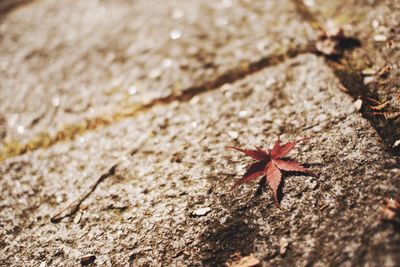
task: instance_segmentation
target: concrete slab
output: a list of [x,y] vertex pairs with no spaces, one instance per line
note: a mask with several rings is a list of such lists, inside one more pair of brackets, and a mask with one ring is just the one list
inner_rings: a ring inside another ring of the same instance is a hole
[[[370,125],[356,110],[351,97],[340,91],[340,83],[323,59],[310,54],[305,54],[249,76],[211,92],[199,95],[187,102],[178,102],[156,107],[135,117],[83,135],[79,139],[58,144],[7,160],[0,165],[2,195],[0,197],[2,252],[0,258],[3,265],[36,266],[42,264],[76,266],[83,255],[94,254],[98,265],[121,265],[142,266],[173,265],[210,266],[221,265],[234,253],[239,251],[245,255],[253,253],[268,266],[286,265],[307,266],[341,265],[348,266],[368,265],[393,266],[400,262],[398,250],[399,236],[395,226],[379,222],[378,216],[380,203],[385,197],[399,195],[400,173],[398,162],[387,153],[379,137]],[[229,145],[270,147],[279,133],[284,141],[308,135],[312,138],[294,150],[290,156],[310,165],[312,170],[320,174],[318,178],[293,175],[285,176],[281,210],[274,206],[272,195],[269,191],[256,196],[257,182],[243,186],[232,192],[228,191],[229,186],[243,174],[250,161],[224,147]],[[64,208],[97,181],[103,174],[107,174],[79,207],[56,224],[50,222],[51,216]],[[202,216],[196,215],[198,209],[206,210]],[[283,244],[288,244],[286,251],[281,254]]]
[[315,35],[307,22],[303,22],[290,1],[253,2],[232,0],[224,1],[143,1],[56,1],[37,1],[9,13],[1,23],[0,58],[0,121],[2,125],[0,135],[2,142],[27,143],[42,132],[51,138],[66,126],[82,123],[87,119],[107,115],[172,94],[179,94],[182,90],[211,81],[233,68],[245,68],[250,63],[271,55],[284,54],[289,50],[302,50]]

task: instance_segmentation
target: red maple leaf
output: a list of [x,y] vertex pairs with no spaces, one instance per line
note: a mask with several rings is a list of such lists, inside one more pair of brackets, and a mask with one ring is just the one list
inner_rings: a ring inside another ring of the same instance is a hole
[[276,205],[279,206],[278,195],[278,188],[281,182],[282,176],[281,170],[291,172],[299,172],[314,176],[316,175],[296,161],[284,159],[283,157],[287,155],[294,147],[297,143],[305,140],[308,138],[304,138],[298,141],[291,141],[283,145],[280,145],[280,138],[278,137],[272,150],[264,150],[258,146],[255,150],[247,149],[243,149],[231,146],[226,148],[235,149],[256,160],[256,162],[251,165],[241,179],[235,182],[231,188],[231,190],[244,183],[249,182],[261,176],[266,176],[269,187],[273,190]]

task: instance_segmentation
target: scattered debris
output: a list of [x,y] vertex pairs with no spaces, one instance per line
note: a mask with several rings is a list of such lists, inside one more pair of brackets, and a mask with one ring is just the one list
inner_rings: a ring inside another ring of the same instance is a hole
[[[124,162],[124,158],[116,160],[108,167],[104,170],[93,184],[88,188],[77,198],[66,207],[58,211],[57,211],[55,215],[51,216],[50,221],[53,223],[58,223],[63,219],[71,216],[77,213],[80,208],[82,203],[95,191],[99,184],[100,184],[109,177],[114,175],[118,167]],[[138,151],[143,145],[147,140],[151,133],[149,133],[138,140],[133,149],[130,149],[129,154],[132,156],[138,152]]]
[[357,111],[361,110],[363,102],[361,99],[358,99],[353,103],[355,108],[356,108]]
[[298,141],[291,141],[281,146],[280,143],[280,138],[278,137],[272,150],[272,151],[261,149],[263,148],[258,147],[254,150],[243,149],[236,147],[226,147],[229,148],[235,149],[256,160],[258,160],[251,165],[242,178],[235,182],[231,188],[231,190],[244,183],[247,183],[261,176],[266,176],[268,184],[273,191],[276,205],[279,206],[278,193],[278,188],[281,182],[282,175],[281,170],[285,171],[305,173],[312,176],[316,176],[314,173],[304,167],[299,163],[295,161],[289,161],[282,158],[288,154],[294,147],[297,143],[305,140],[308,138],[304,138]]
[[375,42],[386,42],[388,38],[386,38],[388,37],[382,34],[377,34],[379,35],[375,35],[373,38]]
[[393,146],[394,147],[400,146],[400,140],[399,140],[395,141],[395,142]]
[[374,82],[375,78],[371,76],[367,76],[366,78],[365,76],[363,81],[365,85],[369,84],[373,82]]
[[77,224],[79,224],[81,220],[83,214],[82,210],[80,213],[79,211],[76,215],[74,219],[74,223]]
[[388,199],[388,198],[384,200],[383,204],[380,209],[381,220],[385,221],[396,222],[400,222],[400,203],[398,199],[394,199],[392,198]]
[[375,111],[379,111],[382,110],[388,105],[389,101],[384,101],[386,102],[381,103],[378,105],[374,106],[370,106],[371,109]]
[[204,207],[202,208],[197,209],[191,213],[194,215],[197,216],[203,216],[207,214],[211,211],[211,208],[209,207]]
[[284,238],[281,238],[279,243],[280,249],[280,255],[283,256],[285,255],[290,243],[289,242],[286,238],[282,237]]
[[233,256],[238,259],[233,261],[229,261],[225,263],[225,266],[228,267],[256,267],[261,266],[261,261],[258,259],[252,254],[249,254],[251,255],[245,257],[241,257],[240,253],[235,253]]
[[371,98],[367,98],[367,100],[375,104],[368,107],[373,111],[372,113],[373,115],[382,116],[387,120],[392,120],[397,118],[400,117],[400,112],[398,111],[390,110],[390,105],[389,107],[390,101],[381,102],[377,100]]
[[371,76],[376,74],[376,70],[375,70],[371,68],[368,68],[361,71],[362,75],[367,76]]
[[387,120],[393,120],[399,117],[400,117],[400,112],[374,112],[371,114],[375,115],[382,116]]
[[381,102],[372,98],[367,98],[367,100],[375,104],[376,105],[382,104],[381,103]]
[[82,257],[81,256],[80,262],[82,266],[86,266],[94,262],[96,258],[96,256],[94,255],[89,254],[87,255],[86,255]]
[[344,39],[345,37],[343,28],[333,28],[331,29],[326,31],[320,34],[315,46],[317,51],[327,56],[340,56],[343,52],[341,47],[340,46],[340,41]]
[[63,219],[71,216],[78,212],[83,201],[86,200],[97,187],[97,186],[110,176],[114,175],[115,173],[116,168],[119,166],[120,162],[115,162],[114,164],[101,174],[94,184],[92,184],[89,188],[85,190],[83,194],[81,195],[65,208],[59,211],[53,216],[50,219],[52,223],[57,223],[61,221]]
[[189,256],[188,252],[187,252],[183,249],[180,250],[173,255],[172,258],[177,258],[183,255]]
[[391,69],[390,65],[388,65],[384,67],[376,74],[380,77],[384,77],[388,75]]
[[371,21],[373,22],[371,23],[373,28],[375,28],[375,29],[379,27],[380,23],[379,21],[375,19],[376,20]]
[[342,84],[339,84],[339,91],[340,89],[343,93],[344,92],[348,93],[348,89]]
[[228,131],[228,135],[233,139],[237,139],[239,135],[239,133],[235,131]]
[[400,112],[384,112],[383,115],[385,118],[385,119],[389,120],[393,120],[399,117],[400,117]]

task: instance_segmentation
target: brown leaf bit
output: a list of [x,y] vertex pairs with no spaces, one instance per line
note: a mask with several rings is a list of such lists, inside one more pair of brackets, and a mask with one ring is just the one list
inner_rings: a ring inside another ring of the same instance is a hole
[[261,266],[261,262],[259,259],[255,258],[253,254],[248,255],[250,256],[242,257],[239,253],[239,256],[235,258],[237,258],[237,260],[231,261],[226,262],[225,265],[227,267],[256,267]]
[[384,109],[389,103],[389,101],[385,101],[385,102],[379,104],[375,106],[370,106],[371,109],[375,111],[379,111]]
[[387,76],[391,69],[392,68],[388,65],[384,67],[377,73],[378,76],[382,78]]
[[349,91],[344,85],[340,84],[339,85],[338,87],[340,88],[338,89],[344,92],[348,92]]
[[280,170],[291,172],[301,172],[312,176],[316,176],[314,173],[307,169],[297,162],[283,159],[294,147],[298,142],[306,140],[306,138],[296,141],[291,141],[281,146],[280,143],[280,138],[278,137],[272,150],[264,150],[258,146],[255,150],[243,149],[235,147],[227,147],[235,149],[256,160],[256,162],[251,165],[242,178],[235,182],[231,188],[231,190],[244,183],[247,183],[261,176],[266,176],[268,184],[273,191],[276,205],[279,206],[278,195],[278,188],[281,182],[282,175]]
[[393,120],[399,117],[400,117],[400,112],[384,112],[383,114],[385,118],[385,119],[389,120]]
[[374,106],[370,106],[370,109],[376,112],[372,112],[373,115],[383,116],[386,120],[390,120],[395,119],[400,116],[400,112],[387,111],[383,111],[386,109],[391,107],[388,107],[390,102],[389,101],[381,102],[371,98],[368,98],[368,100],[374,104]]
[[[400,94],[399,92],[395,98],[395,100],[396,104],[400,105]],[[396,89],[399,91],[400,91],[400,89]]]
[[317,51],[327,56],[340,56],[343,52],[340,46],[340,41],[345,38],[343,28],[336,28],[329,30],[320,34],[318,41],[317,41],[315,46]]
[[377,105],[383,104],[381,102],[373,98],[367,98],[367,100],[368,100],[374,104]]
[[80,260],[80,262],[82,266],[86,266],[94,262],[96,258],[96,256],[89,254],[88,255],[82,256]]
[[385,221],[396,222],[400,222],[400,203],[398,199],[395,199],[391,198],[389,199],[385,199],[383,204],[380,209],[381,220]]
[[400,112],[373,112],[372,114],[376,115],[380,115],[384,117],[387,120],[393,120],[399,117],[400,117]]

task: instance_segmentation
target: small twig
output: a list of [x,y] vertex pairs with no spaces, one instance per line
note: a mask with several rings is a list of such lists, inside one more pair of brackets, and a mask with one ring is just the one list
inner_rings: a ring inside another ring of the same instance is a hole
[[99,177],[95,183],[91,186],[80,196],[75,200],[68,206],[60,211],[50,219],[52,223],[57,223],[61,221],[62,219],[70,216],[74,214],[79,210],[80,206],[84,200],[86,200],[90,195],[97,187],[100,183],[104,181],[107,177],[111,176],[114,174],[117,167],[120,163],[119,161],[115,163],[110,167],[110,168]]
[[[104,181],[107,178],[115,174],[116,168],[122,164],[124,160],[117,159],[113,164],[104,171],[102,173],[93,185],[92,185],[82,194],[70,204],[65,208],[61,210],[54,215],[50,219],[52,223],[58,223],[63,219],[71,216],[78,212],[81,204],[94,192],[98,185]],[[132,156],[137,153],[144,143],[148,138],[149,134],[142,137],[137,143],[134,149],[133,149],[128,153]]]

